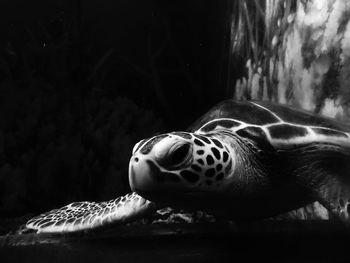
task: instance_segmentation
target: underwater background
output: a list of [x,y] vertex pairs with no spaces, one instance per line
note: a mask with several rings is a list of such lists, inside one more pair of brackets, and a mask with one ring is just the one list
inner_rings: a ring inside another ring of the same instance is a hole
[[97,5],[96,1],[1,1],[0,6],[0,217],[7,218],[41,212],[77,200],[104,200],[114,198],[129,191],[127,171],[133,145],[139,140],[161,132],[172,130],[182,130],[216,103],[226,97],[225,69],[222,65],[226,55],[226,5],[226,1],[181,1],[174,3],[170,1],[100,1]]
[[[107,200],[129,192],[127,169],[133,145],[142,138],[167,131],[184,130],[194,121],[221,100],[233,98],[237,100],[267,100],[291,105],[348,122],[350,114],[350,75],[350,4],[344,0],[293,1],[277,0],[253,1],[211,0],[171,1],[149,0],[120,1],[104,0],[97,3],[89,0],[17,1],[2,0],[0,4],[0,217],[7,222],[20,216],[26,217],[78,200]],[[0,226],[0,232],[5,233],[7,229]]]
[[[349,123],[350,114],[350,2],[346,0],[259,0],[180,0],[176,1],[160,0],[31,0],[1,0],[0,5],[0,235],[5,235],[32,216],[74,201],[88,200],[99,201],[108,200],[129,192],[128,165],[133,145],[141,139],[167,131],[183,130],[218,102],[225,99],[248,100],[266,100],[290,105],[334,118]],[[213,236],[202,239],[195,235],[190,238],[167,240],[137,239],[126,242],[107,239],[85,243],[79,239],[79,245],[55,247],[33,247],[21,250],[9,247],[0,257],[10,261],[14,258],[47,262],[50,256],[53,262],[82,260],[91,261],[155,261],[180,262],[243,259],[257,261],[266,258],[273,262],[347,262],[348,233],[337,227],[324,230],[324,225],[305,223],[302,227],[291,224],[252,228],[245,226],[234,230],[230,237],[217,228]],[[308,235],[310,229],[320,234]],[[335,230],[336,236],[326,231]]]

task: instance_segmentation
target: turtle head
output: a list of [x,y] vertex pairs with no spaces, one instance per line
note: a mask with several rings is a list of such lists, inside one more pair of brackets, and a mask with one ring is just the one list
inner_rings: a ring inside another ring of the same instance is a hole
[[196,199],[203,201],[203,196],[211,197],[217,193],[222,193],[228,181],[232,176],[235,165],[234,151],[220,137],[212,135],[202,135],[184,132],[175,132],[155,136],[149,139],[142,140],[135,145],[129,167],[129,181],[132,190],[150,200],[168,202],[172,206],[175,199],[182,204],[187,203],[195,202]]

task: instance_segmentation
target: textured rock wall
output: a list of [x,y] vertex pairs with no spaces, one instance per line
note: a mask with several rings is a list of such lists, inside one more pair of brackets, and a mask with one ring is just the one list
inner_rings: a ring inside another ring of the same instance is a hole
[[349,119],[350,115],[349,106],[350,98],[349,94],[350,88],[349,80],[350,76],[350,2],[345,0],[320,0],[298,1],[266,0],[264,8],[264,23],[265,37],[263,45],[260,45],[257,52],[261,55],[258,60],[254,60],[254,56],[247,57],[246,66],[246,75],[235,83],[235,97],[240,100],[245,98],[270,100],[286,104],[291,104],[312,111],[340,119]]

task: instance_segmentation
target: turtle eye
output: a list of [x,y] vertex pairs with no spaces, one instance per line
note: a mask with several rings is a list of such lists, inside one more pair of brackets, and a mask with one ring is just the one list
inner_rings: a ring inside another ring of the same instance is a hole
[[187,160],[190,152],[190,145],[188,144],[184,144],[180,145],[171,152],[169,156],[169,163],[171,166],[175,166],[183,163]]

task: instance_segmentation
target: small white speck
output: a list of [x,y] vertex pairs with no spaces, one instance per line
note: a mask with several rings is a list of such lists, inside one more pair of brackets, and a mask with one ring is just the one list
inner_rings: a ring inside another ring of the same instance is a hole
[[289,22],[287,23],[290,23],[294,21],[295,14],[292,14],[288,15],[287,21]]
[[278,39],[276,35],[275,35],[272,40],[272,44],[271,42],[272,46],[272,47],[276,46],[277,42],[278,44]]

